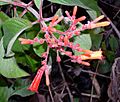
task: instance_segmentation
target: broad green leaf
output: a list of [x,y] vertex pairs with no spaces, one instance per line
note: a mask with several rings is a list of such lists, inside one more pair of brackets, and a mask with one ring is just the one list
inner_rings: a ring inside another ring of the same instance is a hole
[[[98,14],[99,16],[99,12],[100,14],[97,4],[98,3],[94,0],[47,0],[54,3],[62,4],[63,5],[74,6],[78,6],[83,8],[89,11],[87,11],[90,15],[92,17],[90,18],[95,18]],[[95,15],[91,15],[93,12],[95,13],[93,14],[95,14],[96,11],[97,13],[97,15]],[[91,13],[91,12],[92,12],[92,13]]]
[[5,14],[5,13],[1,11],[0,14],[0,26],[8,19],[10,18]]
[[1,61],[0,59],[0,73],[4,76],[8,78],[16,78],[20,77],[29,76],[29,74],[23,70],[18,67],[20,66],[18,66],[14,57],[10,58],[8,58],[4,59],[4,57]]
[[5,13],[1,11],[0,14],[0,37],[1,39],[3,35],[1,26],[2,26],[3,23],[8,19],[10,18],[5,14]]
[[[74,44],[80,44],[80,47],[83,49],[90,49],[92,45],[90,34],[83,34],[74,38]],[[74,51],[75,55],[80,55],[81,53],[82,52]]]
[[118,42],[116,38],[112,35],[111,36],[109,39],[110,46],[112,50],[112,51],[116,51],[116,50],[118,47]]
[[[41,4],[41,0],[34,0],[34,2],[37,8],[39,9]],[[42,1],[43,1],[44,0],[42,0]]]
[[10,54],[12,51],[11,50],[14,43],[18,36],[24,31],[32,26],[31,22],[30,22],[27,20],[20,18],[12,18],[8,20],[3,24],[4,38],[4,43],[5,49],[7,46],[7,50],[6,55],[7,57],[11,55]]
[[8,100],[10,96],[13,91],[13,89],[11,88],[6,87],[8,86],[0,86],[0,102],[8,102]]
[[4,56],[3,39],[1,39],[0,46],[0,50],[1,48],[0,53],[0,74],[1,74],[6,77],[9,78],[15,78],[22,77],[30,75],[24,71],[18,67],[18,66],[14,57],[8,58],[3,58]]
[[0,45],[0,60],[4,57],[5,51],[3,45],[3,38],[1,38]]
[[101,43],[102,41],[103,35],[101,34],[91,34],[92,46],[92,50],[99,50],[100,48]]
[[15,80],[13,88],[14,88],[14,90],[10,96],[10,97],[14,95],[18,95],[22,97],[26,97],[34,94],[34,92],[29,91],[28,88],[30,84],[31,83],[29,79],[23,79],[19,78]]
[[11,96],[16,95],[18,95],[22,97],[26,97],[34,94],[34,92],[32,92],[27,89],[29,87],[27,86],[23,87],[22,87],[14,91],[11,95]]

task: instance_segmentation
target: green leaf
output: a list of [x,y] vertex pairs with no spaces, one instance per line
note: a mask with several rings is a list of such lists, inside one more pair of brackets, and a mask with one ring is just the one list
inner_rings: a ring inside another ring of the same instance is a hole
[[112,35],[111,36],[109,40],[110,46],[112,50],[112,51],[116,51],[116,50],[118,47],[118,42],[116,38]]
[[33,46],[35,52],[40,58],[43,52],[44,53],[46,51],[47,47],[46,43],[45,43],[41,45],[39,43],[35,43]]
[[113,51],[106,50],[105,53],[106,56],[108,61],[112,63],[114,62],[115,56],[115,52]]
[[96,11],[94,10],[86,10],[89,15],[91,18],[91,19],[95,20],[93,19],[97,18],[97,14],[98,15]]
[[[80,44],[80,47],[83,49],[90,49],[92,45],[90,34],[83,34],[74,38],[74,44]],[[81,53],[82,52],[74,51],[75,55],[80,55]]]
[[30,22],[27,20],[20,18],[12,18],[8,20],[3,24],[4,38],[4,43],[5,49],[7,45],[7,49],[6,56],[9,57],[11,52],[13,52],[11,50],[14,43],[18,36],[24,31],[32,26],[31,22]]
[[14,57],[11,58],[3,59],[0,61],[0,73],[4,76],[8,78],[16,78],[20,77],[29,76],[29,74],[23,70],[19,68]]
[[9,18],[5,13],[1,11],[0,14],[0,27],[6,20],[10,19]]
[[60,7],[55,14],[55,15],[62,16],[63,14],[62,13],[62,9]]
[[[97,4],[98,3],[94,0],[47,0],[54,3],[62,4],[63,5],[74,6],[78,6],[83,8],[89,11],[86,11],[89,13],[91,17],[92,18],[96,18],[96,16],[100,14]],[[94,14],[95,14],[96,11],[97,13],[97,15],[93,15],[91,15],[94,11]]]
[[11,88],[6,87],[8,86],[0,86],[0,102],[8,102],[8,100],[10,96],[13,91],[13,89]]
[[101,43],[102,41],[103,35],[101,34],[91,34],[92,44],[92,49],[95,50],[99,50],[100,48]]
[[0,37],[1,39],[3,35],[2,31],[2,27],[1,27],[4,22],[8,19],[10,18],[3,12],[0,12]]
[[5,51],[3,45],[3,37],[0,42],[0,60],[4,57]]
[[38,66],[37,65],[39,62],[35,60],[35,59],[31,57],[26,54],[25,56],[27,64],[31,67],[33,73],[34,72],[35,72]]
[[[37,8],[39,9],[41,4],[41,0],[34,0],[34,2]],[[42,0],[42,1],[43,1],[44,0]]]
[[11,96],[16,95],[18,95],[22,97],[26,97],[34,94],[34,92],[32,92],[27,89],[29,87],[27,86],[23,87],[22,87],[14,91],[11,95]]
[[30,81],[28,78],[24,79],[23,78],[19,78],[15,80],[14,85],[15,86],[11,86],[15,89],[14,90],[10,96],[10,97],[14,95],[18,95],[22,97],[26,97],[34,94],[35,93],[28,90],[28,86],[29,86],[31,82]]
[[[47,49],[47,44],[45,43],[41,44],[39,43],[34,43],[33,45],[33,49],[36,54],[40,57],[41,57],[42,53],[44,53]],[[40,39],[42,34],[42,33],[38,35],[37,38]]]
[[8,4],[8,3],[0,1],[0,6]]
[[22,77],[30,75],[24,71],[18,67],[18,66],[14,57],[8,58],[3,58],[4,56],[3,39],[1,39],[0,46],[0,50],[1,48],[0,53],[0,73],[4,76],[8,78],[15,78]]

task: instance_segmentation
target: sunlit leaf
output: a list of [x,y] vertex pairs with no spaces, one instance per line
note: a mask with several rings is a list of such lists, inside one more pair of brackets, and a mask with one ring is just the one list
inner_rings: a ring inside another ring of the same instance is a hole
[[1,39],[3,35],[2,28],[1,27],[4,22],[10,18],[3,12],[0,12],[0,37]]
[[4,58],[4,51],[5,53],[3,46],[3,39],[1,39],[0,46],[0,50],[1,48],[0,53],[0,74],[1,74],[6,77],[9,78],[15,78],[22,77],[30,75],[29,74],[23,70],[18,67],[20,66],[18,66],[14,57],[6,58]]
[[34,2],[37,8],[39,9],[41,5],[41,1],[44,1],[42,0],[34,0]]
[[[74,44],[80,44],[80,47],[84,49],[90,49],[92,45],[90,34],[82,34],[82,35],[75,37],[74,42]],[[76,51],[74,51],[75,55],[77,55],[82,54],[80,52]]]
[[8,19],[3,25],[4,37],[4,43],[5,49],[7,46],[7,50],[6,55],[7,57],[10,56],[10,55],[12,51],[11,50],[14,43],[18,36],[24,31],[32,26],[31,22],[30,22],[27,20],[20,18],[10,18],[12,19]]

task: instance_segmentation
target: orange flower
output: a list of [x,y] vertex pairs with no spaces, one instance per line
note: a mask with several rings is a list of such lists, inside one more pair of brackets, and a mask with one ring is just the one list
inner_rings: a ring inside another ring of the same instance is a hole
[[89,20],[88,24],[83,25],[81,29],[81,31],[88,29],[91,29],[101,27],[107,26],[111,23],[109,21],[97,22],[104,18],[104,15],[102,15],[100,16],[94,20],[90,22]]
[[90,56],[83,55],[85,54],[81,55],[81,60],[96,59],[98,59],[102,60],[103,58],[102,51],[100,50],[98,51],[91,51],[93,52],[88,55]]
[[107,21],[103,21],[105,22],[101,22],[94,24],[91,23],[90,29],[101,27],[107,26],[111,23]]
[[104,15],[102,15],[96,18],[96,19],[91,22],[94,23],[95,23],[103,19],[104,17]]

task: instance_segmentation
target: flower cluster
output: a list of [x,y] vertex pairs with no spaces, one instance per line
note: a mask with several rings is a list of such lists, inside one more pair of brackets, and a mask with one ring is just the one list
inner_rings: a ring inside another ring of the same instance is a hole
[[[57,62],[61,62],[61,59],[59,54],[61,53],[65,55],[70,57],[72,62],[74,62],[85,65],[89,66],[91,64],[84,60],[95,59],[99,59],[101,60],[103,58],[101,50],[97,51],[85,50],[81,48],[79,44],[75,44],[71,41],[70,40],[73,36],[74,35],[78,36],[79,34],[80,36],[80,32],[87,29],[92,29],[94,28],[106,26],[110,24],[108,21],[100,22],[99,21],[105,17],[103,15],[90,22],[89,22],[86,24],[82,24],[81,28],[77,28],[77,26],[76,25],[81,21],[85,20],[86,18],[87,17],[83,16],[79,18],[76,19],[77,6],[75,6],[73,10],[73,13],[71,17],[68,11],[65,11],[65,12],[67,16],[67,20],[68,18],[71,22],[70,26],[65,32],[57,30],[55,27],[56,25],[64,19],[64,16],[58,17],[60,16],[55,15],[51,20],[51,21],[48,26],[46,24],[41,26],[43,27],[40,29],[45,33],[44,36],[44,38],[38,39],[39,38],[34,38],[33,40],[21,38],[18,39],[21,41],[21,44],[32,44],[36,43],[36,42],[40,44],[47,43],[47,51],[42,54],[42,57],[46,59],[42,61],[42,65],[43,65],[38,71],[32,83],[29,88],[29,90],[36,92],[37,92],[40,81],[43,74],[45,71],[46,81],[46,85],[50,86],[49,85],[49,66],[47,65],[47,61],[49,53],[49,49],[51,48],[56,50],[57,56],[56,58]],[[73,50],[75,50],[79,52],[83,52],[83,54],[77,56],[72,54],[72,52],[68,51],[67,52],[64,48],[66,47],[71,48]],[[59,38],[56,38],[54,35],[54,33],[58,33],[60,35]]]

